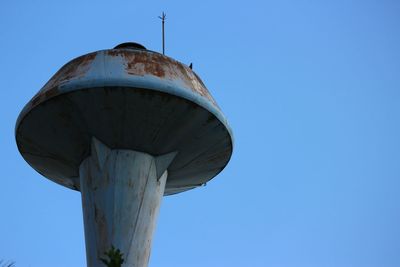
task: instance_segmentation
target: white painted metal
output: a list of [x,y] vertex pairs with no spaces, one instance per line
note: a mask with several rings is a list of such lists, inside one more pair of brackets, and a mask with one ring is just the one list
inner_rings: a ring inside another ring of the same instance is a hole
[[175,156],[176,152],[157,157],[145,153],[129,150],[112,150],[93,137],[91,149],[91,155],[82,162],[79,169],[84,219],[87,260],[87,267],[102,267],[106,266],[99,259],[113,246],[123,253],[124,262],[123,266],[147,267],[150,254],[151,243],[157,217],[167,178],[167,169]]

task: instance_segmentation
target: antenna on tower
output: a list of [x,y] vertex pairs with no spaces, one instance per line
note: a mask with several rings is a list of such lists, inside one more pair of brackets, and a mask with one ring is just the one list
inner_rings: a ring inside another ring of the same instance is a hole
[[165,54],[165,31],[164,27],[165,23],[166,15],[163,11],[161,16],[157,16],[162,20],[162,50],[164,56]]

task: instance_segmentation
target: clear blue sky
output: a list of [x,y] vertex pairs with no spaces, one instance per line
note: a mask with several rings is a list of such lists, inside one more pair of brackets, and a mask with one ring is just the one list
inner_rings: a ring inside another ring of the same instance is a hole
[[0,259],[16,261],[18,267],[85,267],[85,256],[82,213],[79,193],[62,187],[42,177],[27,165],[18,153],[14,139],[14,124],[21,109],[57,70],[70,59],[88,52],[112,47],[124,41],[138,41],[153,50],[161,50],[160,21],[156,18],[164,10],[167,14],[167,54],[185,63],[193,62],[194,69],[202,78],[230,121],[236,140],[233,158],[227,168],[206,186],[183,194],[164,198],[154,240],[150,266],[177,267],[337,267],[400,267],[400,2],[392,0],[360,1],[294,1],[75,1],[4,1],[0,2],[1,100],[0,110],[1,182],[0,207]]

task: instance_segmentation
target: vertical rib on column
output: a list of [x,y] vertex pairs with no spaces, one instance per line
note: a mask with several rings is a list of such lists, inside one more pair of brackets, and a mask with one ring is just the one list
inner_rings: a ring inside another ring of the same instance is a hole
[[[160,157],[162,164],[158,163],[157,158],[145,153],[128,150],[112,150],[93,138],[91,156],[84,160],[80,167],[80,178],[84,219],[87,260],[88,267],[102,267],[106,266],[99,259],[113,246],[123,252],[124,266],[146,267],[148,263],[155,224],[164,190],[167,177],[166,169],[177,153],[173,153]],[[158,166],[163,166],[163,170]]]

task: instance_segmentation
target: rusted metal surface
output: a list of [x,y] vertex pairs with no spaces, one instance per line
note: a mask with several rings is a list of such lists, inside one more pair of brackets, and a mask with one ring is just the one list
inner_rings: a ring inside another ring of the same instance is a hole
[[[153,76],[158,78],[176,83],[186,89],[188,89],[212,102],[213,105],[218,106],[210,94],[199,77],[187,66],[173,59],[158,53],[145,50],[117,49],[111,49],[92,53],[79,57],[64,65],[32,99],[27,107],[32,107],[53,97],[66,91],[58,88],[71,81],[81,80],[84,81],[91,80],[96,85],[96,80],[100,80],[106,76],[111,80],[116,79],[130,79],[125,74],[136,76]],[[123,67],[123,71],[115,69],[110,73],[104,72],[107,68],[117,68],[119,63],[123,63],[119,67]],[[97,61],[100,61],[106,65],[98,67],[98,64],[92,64],[95,57],[98,57]]]
[[46,177],[58,183],[73,189],[79,190],[79,165],[90,153],[90,141],[93,136],[98,137],[114,149],[130,149],[155,155],[159,155],[174,151],[180,152],[170,167],[165,194],[173,194],[188,190],[205,183],[218,174],[227,164],[232,153],[233,142],[232,133],[225,117],[199,77],[187,66],[175,60],[158,53],[141,49],[122,48],[98,51],[76,58],[62,67],[25,107],[19,116],[16,127],[16,138],[19,150],[27,162],[35,169]]
[[154,157],[148,154],[129,150],[112,150],[97,140],[93,139],[91,155],[83,161],[80,167],[80,178],[86,242],[87,262],[88,267],[101,267],[105,266],[100,260],[109,249],[113,246],[122,252],[124,260],[124,266],[147,267],[149,258],[153,233],[163,194],[167,177],[167,168],[175,155],[164,157]]
[[94,59],[96,57],[96,53],[92,53],[77,58],[73,64],[67,64],[62,67],[45,85],[32,99],[29,104],[32,107],[36,106],[37,104],[45,101],[57,95],[62,92],[57,88],[64,83],[72,79],[78,79],[84,76],[90,68],[90,64]]

